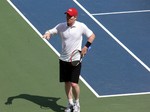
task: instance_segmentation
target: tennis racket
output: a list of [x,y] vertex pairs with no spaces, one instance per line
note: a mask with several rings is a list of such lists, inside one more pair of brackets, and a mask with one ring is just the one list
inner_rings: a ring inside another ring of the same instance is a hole
[[76,66],[80,64],[82,60],[83,57],[80,50],[74,50],[71,55],[69,61],[70,61],[72,66]]

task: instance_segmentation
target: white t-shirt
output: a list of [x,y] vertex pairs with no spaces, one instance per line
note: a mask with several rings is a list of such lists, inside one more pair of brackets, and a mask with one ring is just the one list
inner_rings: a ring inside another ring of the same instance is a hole
[[60,34],[60,36],[62,40],[62,51],[60,57],[61,60],[66,61],[68,62],[71,54],[74,50],[79,49],[77,50],[81,50],[82,44],[82,37],[83,39],[82,35],[85,35],[88,39],[93,33],[85,24],[78,21],[74,21],[76,22],[70,27],[66,25],[68,24],[66,22],[62,23],[59,24],[52,29],[48,30],[49,31],[51,35],[58,34]]

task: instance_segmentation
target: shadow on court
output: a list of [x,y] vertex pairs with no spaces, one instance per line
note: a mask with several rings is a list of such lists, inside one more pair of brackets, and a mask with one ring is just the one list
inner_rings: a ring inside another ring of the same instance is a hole
[[19,94],[21,95],[9,97],[6,102],[5,104],[8,105],[12,104],[13,100],[21,98],[22,99],[24,99],[32,102],[40,106],[41,109],[51,109],[56,112],[64,112],[65,107],[62,106],[57,104],[57,101],[61,99],[60,98],[50,97],[46,97],[33,95],[25,94]]

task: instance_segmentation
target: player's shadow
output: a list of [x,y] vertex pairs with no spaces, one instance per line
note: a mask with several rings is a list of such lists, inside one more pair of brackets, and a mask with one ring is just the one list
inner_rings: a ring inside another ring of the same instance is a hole
[[66,108],[62,106],[57,104],[57,101],[61,98],[50,97],[46,97],[33,95],[25,94],[19,94],[21,95],[13,96],[8,98],[5,104],[8,105],[12,104],[13,100],[15,99],[19,99],[19,98],[27,100],[39,105],[41,107],[39,108],[46,109],[51,109],[56,112],[64,112],[64,108]]

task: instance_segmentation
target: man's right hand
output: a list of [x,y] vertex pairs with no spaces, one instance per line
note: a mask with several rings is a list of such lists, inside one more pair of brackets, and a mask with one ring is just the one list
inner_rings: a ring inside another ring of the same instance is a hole
[[47,32],[43,35],[43,39],[44,38],[49,40],[51,36],[49,32]]

